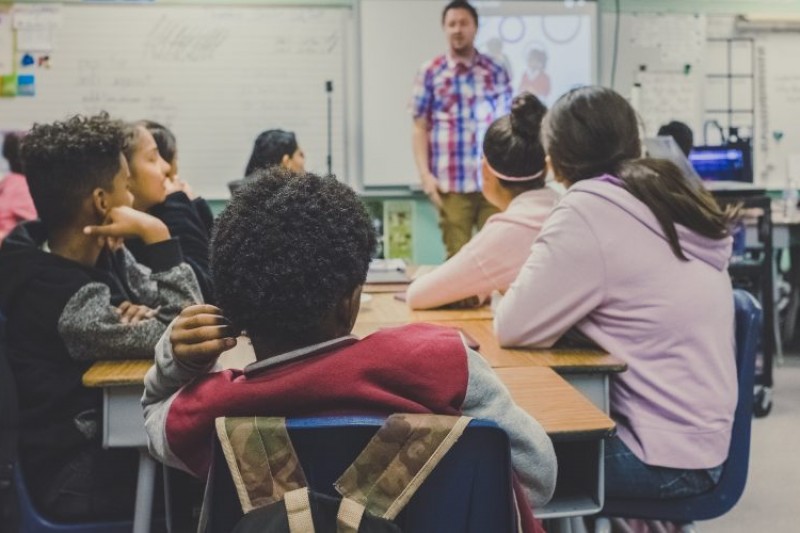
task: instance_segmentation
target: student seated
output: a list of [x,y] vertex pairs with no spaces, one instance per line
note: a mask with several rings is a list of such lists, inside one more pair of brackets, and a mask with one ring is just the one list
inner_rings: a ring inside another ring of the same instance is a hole
[[685,156],[688,157],[693,147],[693,133],[690,127],[684,123],[679,121],[672,121],[667,124],[661,126],[657,133],[658,136],[668,136],[672,137]]
[[513,99],[511,114],[497,119],[489,128],[483,141],[483,194],[487,200],[502,211],[488,219],[484,227],[455,255],[434,271],[415,280],[407,290],[407,302],[410,307],[416,309],[432,308],[459,302],[463,305],[482,302],[495,290],[505,292],[518,273],[530,252],[530,248],[544,221],[558,200],[558,194],[545,186],[545,153],[539,141],[539,128],[547,108],[533,94],[525,93]]
[[502,346],[550,347],[571,327],[629,365],[627,370],[614,378],[611,391],[611,414],[617,424],[618,436],[606,441],[605,454],[606,496],[610,498],[673,498],[707,491],[717,483],[729,446],[737,394],[732,286],[726,269],[731,252],[729,225],[735,212],[722,212],[708,193],[691,185],[671,162],[641,158],[636,113],[624,98],[608,88],[586,87],[568,92],[556,102],[543,122],[543,139],[554,175],[569,189],[546,222],[522,270],[495,311],[495,331]]
[[[209,234],[212,228],[214,218],[213,213],[207,201],[203,198],[195,194],[187,181],[180,178],[178,171],[178,163],[177,140],[173,132],[165,126],[150,120],[143,120],[138,123],[145,127],[152,135],[156,143],[157,149],[161,158],[169,164],[169,169],[166,173],[168,191],[174,192],[181,191],[190,199]],[[170,196],[168,193],[168,201]]]
[[[245,180],[252,175],[258,171],[273,166],[279,166],[290,171],[301,173],[305,171],[305,154],[298,144],[295,133],[279,129],[263,131],[255,140],[252,152],[245,170]],[[228,184],[231,193],[235,193],[242,184],[244,180],[236,180]]]
[[[22,155],[32,197],[41,220],[22,223],[8,236],[0,250],[0,307],[7,320],[7,339],[9,358],[19,394],[20,460],[33,499],[42,514],[62,522],[132,518],[138,459],[137,450],[105,450],[101,447],[102,391],[81,386],[82,376],[97,359],[152,358],[156,342],[182,307],[201,301],[199,288],[190,267],[183,262],[180,246],[160,220],[131,208],[128,165],[122,154],[124,136],[121,124],[104,114],[35,126],[25,139]],[[144,264],[138,264],[120,242],[133,236],[144,240]]]
[[[206,305],[187,308],[164,335],[156,350],[156,364],[145,377],[144,411],[151,452],[164,462],[204,477],[209,466],[215,418],[222,416],[301,416],[347,414],[388,414],[399,412],[461,414],[493,420],[510,435],[512,459],[522,490],[517,492],[529,528],[533,528],[531,506],[545,504],[554,493],[556,465],[552,444],[540,424],[514,404],[506,388],[481,356],[468,348],[456,330],[421,323],[384,330],[360,340],[350,334],[359,310],[361,292],[376,239],[368,214],[354,191],[332,177],[293,174],[273,166],[249,179],[218,219],[212,244],[212,268],[218,301],[226,316],[216,307]],[[244,369],[210,373],[219,354],[235,345],[237,332],[245,330],[251,339],[257,362]]]
[[[180,241],[186,263],[190,265],[198,280],[205,301],[212,301],[213,289],[209,267],[209,251],[210,229],[195,200],[190,199],[192,194],[187,184],[173,174],[174,168],[162,156],[155,138],[146,124],[155,125],[154,129],[160,129],[159,137],[164,138],[168,130],[152,122],[143,121],[126,126],[126,141],[123,149],[131,174],[130,188],[133,195],[133,208],[146,212],[164,222],[172,235]],[[144,246],[141,240],[131,239],[125,243],[137,259],[141,260]],[[173,150],[165,154],[174,160],[174,136],[173,139]]]
[[4,136],[2,148],[3,157],[8,161],[10,172],[0,180],[0,243],[7,235],[20,221],[36,219],[37,215],[23,171],[20,153],[20,146],[23,134],[11,132]]

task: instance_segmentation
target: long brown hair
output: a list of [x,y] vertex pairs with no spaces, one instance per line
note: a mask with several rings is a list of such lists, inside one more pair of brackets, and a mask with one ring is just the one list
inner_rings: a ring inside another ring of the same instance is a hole
[[561,97],[553,106],[545,119],[542,135],[554,172],[572,183],[608,174],[616,176],[622,180],[624,188],[648,207],[657,219],[675,256],[682,260],[687,260],[681,248],[675,224],[679,224],[702,236],[716,240],[727,238],[734,220],[738,215],[738,208],[732,206],[722,210],[708,191],[690,183],[677,166],[666,160],[642,158],[637,116],[630,104],[619,94],[608,88],[590,86],[572,90]]

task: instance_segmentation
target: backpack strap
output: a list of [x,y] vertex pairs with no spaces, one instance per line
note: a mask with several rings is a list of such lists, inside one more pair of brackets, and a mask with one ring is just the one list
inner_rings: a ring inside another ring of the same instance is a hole
[[391,520],[395,518],[461,435],[473,418],[430,414],[396,414],[389,417],[352,464],[335,483],[336,489],[343,497],[339,512],[339,532],[357,531],[364,510],[373,515]]
[[305,493],[305,503],[310,521],[310,510],[308,506],[307,481],[287,431],[284,418],[250,417],[223,417],[216,419],[215,424],[218,437],[235,485],[244,514],[245,513],[281,500],[286,500],[287,511],[299,512],[303,497],[301,493]]

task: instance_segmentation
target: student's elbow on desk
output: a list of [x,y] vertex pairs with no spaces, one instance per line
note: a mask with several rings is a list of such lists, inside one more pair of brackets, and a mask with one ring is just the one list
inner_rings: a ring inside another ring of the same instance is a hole
[[410,284],[406,292],[406,302],[409,308],[416,310],[430,309],[435,307],[438,305],[430,298],[431,288],[423,276]]
[[551,348],[559,338],[552,335],[546,336],[541,334],[522,324],[504,319],[502,315],[496,315],[493,322],[493,327],[495,335],[501,347],[506,348],[522,347],[531,348]]

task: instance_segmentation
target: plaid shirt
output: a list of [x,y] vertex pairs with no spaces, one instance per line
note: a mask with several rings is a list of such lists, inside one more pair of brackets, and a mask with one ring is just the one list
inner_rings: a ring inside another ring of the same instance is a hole
[[469,192],[480,191],[482,187],[480,168],[481,147],[486,130],[493,121],[509,112],[512,94],[509,77],[505,69],[486,55],[476,53],[470,65],[458,62],[448,55],[442,55],[423,65],[416,78],[413,89],[412,112],[414,118],[426,118],[429,125],[429,169],[438,178],[440,190],[444,192]]

